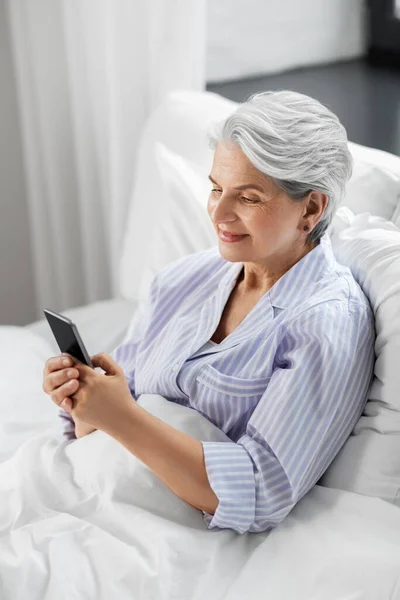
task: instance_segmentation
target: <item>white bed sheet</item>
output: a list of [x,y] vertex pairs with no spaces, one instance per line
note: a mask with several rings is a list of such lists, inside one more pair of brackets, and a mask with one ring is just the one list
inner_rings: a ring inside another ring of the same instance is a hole
[[[68,598],[125,599],[237,600],[242,599],[295,600],[400,600],[400,508],[379,499],[361,496],[348,492],[316,486],[301,500],[277,529],[259,534],[239,535],[230,530],[207,530],[200,512],[176,497],[148,468],[114,440],[100,431],[70,443],[58,439],[54,429],[57,409],[41,388],[43,363],[51,349],[45,340],[24,328],[0,326],[0,600],[47,600]],[[199,439],[225,439],[224,435],[198,413],[154,395],[141,395],[139,402],[159,417]]]

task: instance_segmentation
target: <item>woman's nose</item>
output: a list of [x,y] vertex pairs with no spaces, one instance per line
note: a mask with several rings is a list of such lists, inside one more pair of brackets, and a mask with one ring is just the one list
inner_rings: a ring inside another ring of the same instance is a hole
[[212,216],[214,221],[220,221],[226,219],[227,217],[231,218],[235,216],[232,206],[232,202],[228,195],[224,195],[222,192],[212,206]]

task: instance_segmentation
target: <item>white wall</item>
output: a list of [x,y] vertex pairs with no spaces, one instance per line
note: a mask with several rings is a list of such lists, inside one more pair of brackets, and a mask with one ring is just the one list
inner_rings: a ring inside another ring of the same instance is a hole
[[366,49],[365,28],[366,9],[364,0],[209,0],[208,5],[207,82],[216,82],[278,72],[306,65],[319,64],[358,57],[364,54]]

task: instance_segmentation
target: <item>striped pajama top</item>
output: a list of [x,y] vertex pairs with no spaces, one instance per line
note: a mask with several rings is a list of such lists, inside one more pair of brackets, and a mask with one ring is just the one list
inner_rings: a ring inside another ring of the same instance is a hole
[[[325,233],[319,244],[292,267],[264,294],[239,325],[219,344],[210,342],[244,264],[223,260],[217,246],[178,259],[154,276],[147,303],[135,314],[125,340],[110,353],[124,371],[134,399],[145,393],[160,394],[170,401],[193,408],[226,433],[231,442],[202,442],[206,470],[210,484],[219,501],[215,514],[203,513],[206,527],[219,529],[230,528],[239,533],[269,530],[278,525],[300,499],[321,477],[347,439],[363,411],[373,374],[375,333],[374,318],[369,301],[347,267],[336,262],[329,235]],[[59,410],[64,424],[63,435],[69,439],[74,438],[72,417],[64,409]]]

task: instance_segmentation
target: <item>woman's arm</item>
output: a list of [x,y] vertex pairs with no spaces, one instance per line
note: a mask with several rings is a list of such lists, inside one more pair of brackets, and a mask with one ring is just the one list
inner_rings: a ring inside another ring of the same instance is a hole
[[189,504],[200,510],[213,514],[218,506],[218,500],[210,486],[205,467],[202,443],[183,432],[178,430],[151,414],[134,401],[126,415],[109,428],[103,430],[118,441],[145,464],[178,496]]
[[275,369],[264,393],[248,421],[245,432],[236,443],[202,442],[209,482],[220,502],[214,515],[204,515],[208,527],[230,528],[240,533],[269,530],[281,523],[294,506],[317,482],[331,463],[351,433],[364,409],[374,368],[374,350],[375,332],[372,312],[364,306],[351,305],[351,311],[345,302],[334,301],[318,305],[290,322],[277,349]]
[[277,365],[266,390],[248,422],[245,434],[236,442],[201,442],[165,423],[133,402],[122,415],[102,429],[118,441],[143,462],[180,498],[204,512],[209,527],[230,528],[240,533],[262,531],[278,525],[307,491],[315,484],[347,438],[359,417],[366,401],[366,394],[373,370],[375,336],[372,316],[362,307],[350,315],[346,304],[330,303],[306,312],[290,325],[277,352]]

